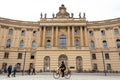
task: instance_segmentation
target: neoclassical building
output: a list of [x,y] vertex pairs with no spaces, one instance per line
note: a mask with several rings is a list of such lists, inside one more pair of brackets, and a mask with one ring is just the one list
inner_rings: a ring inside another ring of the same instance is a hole
[[78,18],[74,18],[74,14],[73,13],[69,14],[66,9],[64,5],[61,5],[61,7],[59,7],[59,11],[57,14],[53,14],[51,18],[47,18],[47,14],[41,14],[40,20],[35,22],[22,21],[9,19],[5,18],[0,18],[0,69],[6,70],[9,65],[13,65],[12,66],[16,65],[18,71],[24,70],[28,70],[30,68],[35,67],[38,72],[40,70],[45,71],[49,71],[56,70],[56,68],[60,65],[61,61],[64,61],[67,67],[71,69],[71,71],[89,71],[93,70],[98,71],[120,71],[120,18],[106,20],[98,21],[87,21],[86,19],[85,12],[82,17],[80,12]]

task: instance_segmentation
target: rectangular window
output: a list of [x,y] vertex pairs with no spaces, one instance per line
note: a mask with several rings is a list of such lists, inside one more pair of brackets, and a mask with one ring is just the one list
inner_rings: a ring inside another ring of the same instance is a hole
[[97,70],[98,68],[97,69],[97,64],[95,62],[93,65],[93,70]]
[[107,52],[105,55],[105,59],[109,59],[109,54]]
[[22,59],[22,53],[18,53],[18,59]]
[[34,53],[31,54],[31,59],[34,59]]
[[114,29],[114,34],[119,34],[119,33],[118,29]]
[[92,54],[92,59],[96,59],[96,54]]
[[8,59],[9,55],[9,53],[5,52],[4,54],[4,58],[7,59]]

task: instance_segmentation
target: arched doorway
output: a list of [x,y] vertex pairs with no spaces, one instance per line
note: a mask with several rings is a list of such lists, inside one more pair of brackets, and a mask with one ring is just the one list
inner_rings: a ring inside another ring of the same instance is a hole
[[68,59],[66,55],[63,54],[59,56],[58,61],[58,65],[59,67],[61,63],[63,60],[67,68],[68,64]]
[[82,58],[81,56],[77,56],[76,59],[76,71],[78,72],[82,72],[83,71]]
[[44,59],[44,71],[46,72],[50,71],[50,57],[49,56],[45,56]]

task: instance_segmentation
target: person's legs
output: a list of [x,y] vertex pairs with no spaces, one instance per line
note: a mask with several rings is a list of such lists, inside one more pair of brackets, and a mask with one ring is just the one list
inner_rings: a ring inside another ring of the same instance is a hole
[[61,70],[62,74],[62,77],[64,77],[64,70]]
[[8,70],[8,78],[10,74],[10,73]]

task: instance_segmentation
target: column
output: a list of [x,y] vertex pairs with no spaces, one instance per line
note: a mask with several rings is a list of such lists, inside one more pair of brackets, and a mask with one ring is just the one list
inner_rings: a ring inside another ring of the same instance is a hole
[[43,36],[42,43],[42,47],[45,47],[45,39],[46,27],[44,25],[43,30]]
[[54,26],[52,26],[52,32],[51,43],[51,47],[55,46],[54,45]]
[[42,29],[40,25],[39,31],[40,29],[39,36],[40,40],[40,44],[39,44],[41,48],[42,44],[42,37],[41,33]]
[[70,47],[70,26],[68,26],[67,35],[67,47]]
[[84,33],[85,37],[85,46],[88,46],[88,42],[87,39],[88,39],[87,36],[88,38],[87,33],[87,27],[85,25],[84,31],[85,29]]
[[82,47],[84,46],[83,37],[83,29],[81,25],[80,28],[80,39],[81,39],[80,43]]
[[55,37],[56,41],[55,46],[58,47],[58,26],[56,26],[56,36]]
[[72,26],[72,47],[74,47],[74,42],[75,44],[74,37],[74,26]]

